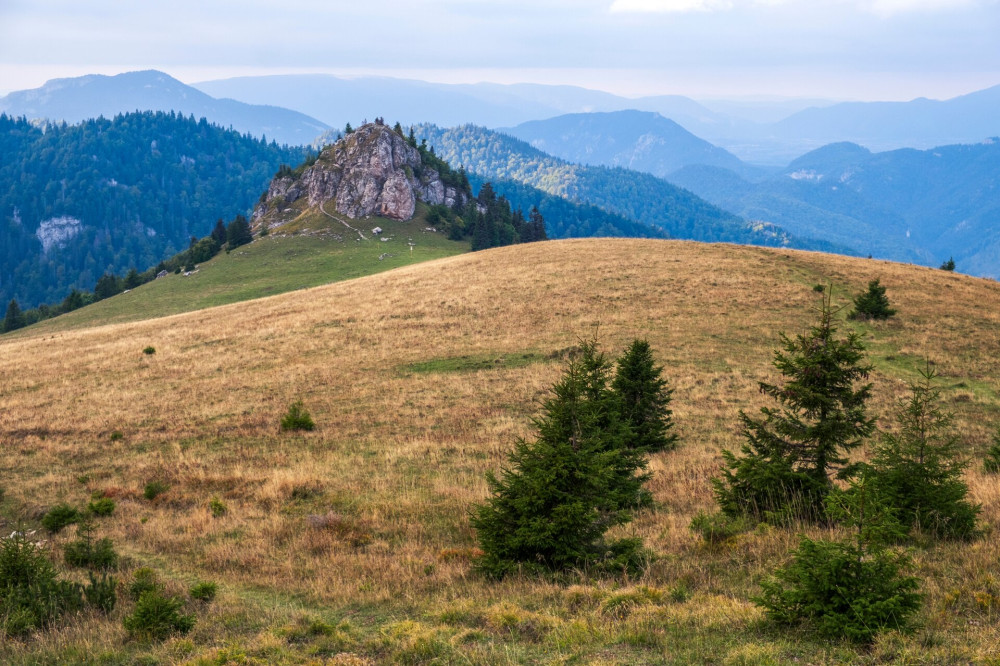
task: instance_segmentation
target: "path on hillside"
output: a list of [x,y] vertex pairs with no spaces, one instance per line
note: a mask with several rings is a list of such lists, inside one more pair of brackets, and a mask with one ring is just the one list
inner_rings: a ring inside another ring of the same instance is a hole
[[360,236],[362,240],[368,240],[364,235],[359,229],[353,227],[342,219],[326,211],[324,207],[324,202],[321,202],[319,207],[322,213],[335,220],[339,222],[349,229],[356,232]]

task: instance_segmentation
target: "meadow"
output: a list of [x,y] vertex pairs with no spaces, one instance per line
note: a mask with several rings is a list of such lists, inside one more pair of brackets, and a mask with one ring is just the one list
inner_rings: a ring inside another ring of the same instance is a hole
[[[589,239],[529,244],[455,256],[265,298],[151,319],[102,325],[84,309],[72,327],[52,323],[0,338],[0,429],[4,453],[1,529],[32,528],[57,501],[82,505],[96,492],[117,500],[115,514],[97,521],[97,534],[112,538],[124,561],[118,574],[126,583],[136,567],[151,566],[177,593],[204,579],[219,583],[219,597],[211,605],[191,605],[199,620],[191,633],[151,644],[128,640],[121,623],[125,602],[111,615],[68,618],[46,633],[0,645],[4,663],[132,663],[777,664],[1000,663],[1000,483],[981,469],[981,458],[1000,419],[1000,284],[928,268],[806,252],[657,240]],[[971,464],[965,476],[988,531],[972,543],[921,544],[912,551],[925,600],[913,634],[886,633],[867,650],[769,626],[751,599],[761,578],[785,561],[799,534],[825,535],[820,527],[761,528],[717,547],[709,547],[687,528],[697,511],[714,509],[710,480],[718,472],[721,448],[738,449],[737,413],[767,404],[756,383],[778,379],[771,363],[779,332],[802,333],[816,320],[817,283],[833,290],[834,304],[843,305],[872,278],[879,276],[899,314],[885,323],[839,323],[862,334],[875,367],[872,410],[883,427],[925,358],[934,364]],[[651,458],[653,506],[622,531],[642,537],[656,555],[640,577],[484,578],[472,569],[477,550],[467,510],[486,496],[485,471],[498,470],[518,437],[531,437],[531,421],[576,344],[593,336],[613,355],[636,337],[648,338],[672,388],[678,448]],[[279,419],[299,399],[318,423],[311,433],[280,432]],[[44,539],[55,559],[76,528]],[[124,296],[154,299],[163,279]],[[151,501],[142,492],[151,480],[169,488]],[[213,498],[227,509],[215,516]]]

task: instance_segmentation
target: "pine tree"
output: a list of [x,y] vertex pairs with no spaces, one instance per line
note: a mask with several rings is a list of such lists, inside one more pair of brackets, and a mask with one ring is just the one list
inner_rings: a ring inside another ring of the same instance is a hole
[[954,416],[940,409],[940,390],[933,385],[936,374],[928,362],[920,372],[920,380],[911,384],[911,397],[898,405],[896,416],[899,427],[898,433],[884,433],[876,446],[871,463],[880,492],[886,496],[901,524],[938,537],[965,539],[976,535],[976,518],[980,508],[968,500],[968,487],[962,479],[962,474],[967,465],[960,457],[962,444],[958,435],[950,431]]
[[25,321],[23,313],[16,299],[11,299],[8,305],[5,316],[3,326],[3,332],[9,332],[21,328],[25,326]]
[[121,292],[122,288],[118,279],[113,273],[105,273],[98,279],[94,290],[95,300],[102,300],[115,295]]
[[865,408],[871,389],[870,383],[855,388],[855,384],[868,378],[872,366],[862,363],[864,348],[856,333],[850,332],[845,339],[836,339],[830,293],[823,293],[819,321],[808,334],[791,339],[781,333],[783,351],[775,352],[774,365],[786,379],[784,385],[759,384],[761,392],[779,402],[780,408],[761,408],[761,418],[753,418],[740,411],[744,442],[740,457],[727,450],[723,450],[724,466],[721,478],[713,479],[716,498],[723,513],[729,516],[747,515],[774,522],[796,517],[811,520],[824,520],[823,501],[831,487],[830,473],[847,462],[844,454],[857,446],[874,432],[874,419],[868,417]]
[[216,243],[220,247],[227,242],[227,234],[226,227],[220,217],[216,222],[211,235],[212,238]]
[[249,224],[243,215],[238,214],[234,220],[227,226],[227,244],[230,249],[250,243],[253,239]]
[[667,383],[662,377],[662,367],[655,365],[648,341],[636,339],[618,360],[616,373],[612,383],[612,389],[619,398],[623,417],[632,430],[631,447],[650,452],[675,449],[677,437],[673,431],[672,413],[669,406],[673,391],[667,388]]
[[528,225],[531,230],[531,242],[538,241],[548,240],[543,217],[537,207],[533,206],[530,211]]
[[833,638],[845,638],[860,643],[869,643],[884,629],[906,630],[911,616],[920,608],[919,580],[906,574],[912,563],[905,553],[896,553],[888,547],[903,531],[888,502],[870,476],[870,467],[854,478],[849,492],[835,491],[827,498],[827,511],[835,520],[852,528],[852,538],[842,541],[814,540],[803,536],[789,563],[761,584],[762,594],[754,600],[774,623],[789,625],[806,624],[821,634]]
[[890,307],[889,299],[886,295],[886,287],[880,285],[880,280],[876,278],[868,283],[867,290],[859,294],[853,299],[855,308],[848,316],[849,319],[887,319],[895,315],[896,311]]
[[487,574],[498,578],[517,570],[557,570],[594,565],[614,567],[634,562],[640,544],[632,539],[610,544],[603,538],[606,530],[632,520],[628,507],[633,506],[645,476],[639,475],[646,462],[623,445],[628,428],[618,419],[616,400],[607,387],[610,365],[593,343],[584,343],[580,358],[570,362],[561,380],[552,388],[552,397],[544,404],[542,416],[534,421],[537,439],[519,441],[499,477],[487,472],[490,497],[487,502],[473,508],[471,519],[484,554],[478,565]]
[[940,268],[942,270],[952,272],[957,268],[952,256],[947,261],[943,262]]

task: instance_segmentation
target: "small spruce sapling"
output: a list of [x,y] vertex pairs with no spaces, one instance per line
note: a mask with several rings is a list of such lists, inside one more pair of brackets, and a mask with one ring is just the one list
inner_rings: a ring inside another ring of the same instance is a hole
[[623,417],[632,430],[630,446],[649,452],[669,451],[676,447],[677,436],[673,431],[672,413],[669,406],[673,391],[667,387],[667,382],[662,377],[662,367],[655,364],[648,341],[635,339],[618,361],[616,372],[611,385],[620,402]]
[[852,320],[887,319],[895,315],[896,310],[891,308],[886,292],[886,288],[880,284],[880,279],[876,278],[868,283],[867,290],[854,297],[854,309],[847,317]]

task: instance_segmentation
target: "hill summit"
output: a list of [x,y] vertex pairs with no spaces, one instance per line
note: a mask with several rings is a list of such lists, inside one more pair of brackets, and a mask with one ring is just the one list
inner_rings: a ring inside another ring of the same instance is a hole
[[265,224],[270,228],[280,227],[310,209],[318,207],[326,215],[338,214],[354,219],[373,216],[406,221],[413,217],[418,200],[430,205],[463,206],[472,197],[468,182],[422,146],[418,148],[414,140],[404,137],[400,128],[391,129],[378,120],[363,125],[322,150],[317,158],[294,169],[282,166],[251,216],[255,228]]

